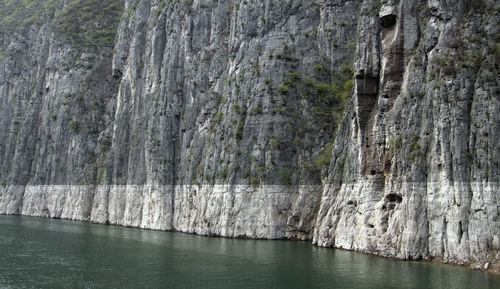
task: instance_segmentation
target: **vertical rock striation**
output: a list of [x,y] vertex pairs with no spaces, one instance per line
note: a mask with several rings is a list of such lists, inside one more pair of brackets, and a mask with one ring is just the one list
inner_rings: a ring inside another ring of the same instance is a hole
[[331,246],[404,259],[438,258],[461,264],[498,263],[500,243],[499,133],[499,6],[492,0],[477,1],[399,0],[308,1],[156,0],[61,1],[55,0],[3,4],[0,44],[0,212],[71,219],[155,229],[233,237],[309,239],[321,246]]
[[[19,109],[34,111],[31,115],[20,111],[18,128],[32,132],[3,131],[3,162],[0,213],[57,217],[148,228],[214,235],[263,238],[310,239],[322,189],[322,182],[330,156],[329,152],[336,128],[352,88],[352,62],[355,46],[354,33],[360,1],[153,1],[71,1],[50,1],[46,16],[5,32],[6,45],[17,45],[21,36],[33,41],[19,51],[20,56],[38,48],[41,52],[28,61],[8,51],[1,63],[7,65],[12,61],[22,62],[26,70],[34,66],[44,75],[9,80],[21,86],[27,81],[38,87],[37,103],[23,103]],[[102,17],[96,24],[86,22],[86,11],[112,13],[123,11],[120,19]],[[114,28],[117,32],[112,56],[110,46],[103,42],[93,43],[93,35],[108,37]],[[13,127],[9,104],[1,107],[3,128]],[[10,90],[2,94],[3,102],[10,103],[14,93]],[[30,31],[41,36],[39,43],[27,35]],[[44,54],[47,63],[34,63]],[[4,78],[16,76],[5,69]],[[76,28],[71,22],[83,22]],[[23,13],[31,12],[29,4]],[[27,160],[15,160],[11,158],[23,157]]]
[[498,263],[500,242],[499,196],[499,118],[498,114],[500,101],[498,96],[499,64],[498,44],[499,28],[498,5],[491,1],[456,1],[452,3],[441,1],[363,1],[358,26],[358,46],[355,62],[355,87],[354,100],[347,113],[336,137],[329,177],[330,183],[325,186],[316,222],[313,243],[323,246],[331,246],[406,259],[439,258],[447,262],[463,264],[479,263],[489,261]]

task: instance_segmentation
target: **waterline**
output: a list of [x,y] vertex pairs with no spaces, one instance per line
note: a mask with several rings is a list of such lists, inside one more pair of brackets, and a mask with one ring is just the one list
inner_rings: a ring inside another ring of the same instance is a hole
[[17,216],[0,216],[0,287],[13,288],[184,288],[499,288],[500,277],[457,267],[436,264],[391,260],[352,252],[316,247],[307,242],[223,239],[168,232],[154,231],[69,221]]

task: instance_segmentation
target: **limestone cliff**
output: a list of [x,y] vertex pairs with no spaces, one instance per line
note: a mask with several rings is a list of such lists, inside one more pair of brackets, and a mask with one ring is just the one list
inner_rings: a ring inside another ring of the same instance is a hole
[[336,137],[328,183],[323,192],[320,211],[317,216],[313,243],[323,246],[332,246],[406,259],[441,258],[446,262],[473,263],[489,260],[498,263],[500,243],[500,194],[499,179],[500,125],[499,68],[499,5],[493,1],[382,1],[377,13],[368,13],[378,1],[366,2],[362,5],[358,28],[358,46],[355,63],[355,91],[353,100]]
[[33,215],[231,237],[312,239],[314,243],[405,259],[440,258],[448,262],[471,264],[498,263],[500,243],[499,126],[498,68],[500,60],[500,6],[494,1],[383,0],[326,1],[142,0],[50,1],[3,1],[0,40],[0,213]]

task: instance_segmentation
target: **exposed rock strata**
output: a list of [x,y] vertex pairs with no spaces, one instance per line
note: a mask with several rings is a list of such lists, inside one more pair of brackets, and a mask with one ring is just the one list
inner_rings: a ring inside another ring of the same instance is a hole
[[[323,246],[332,246],[404,259],[441,258],[445,261],[463,264],[499,259],[500,238],[499,199],[500,195],[499,178],[499,119],[498,74],[499,54],[491,50],[498,48],[499,22],[498,12],[485,12],[484,7],[492,7],[493,1],[481,5],[461,0],[448,5],[441,1],[383,1],[378,15],[367,13],[359,18],[358,33],[358,47],[355,64],[356,72],[356,89],[353,102],[336,137],[329,182],[325,187],[316,223],[313,243]],[[370,7],[374,2],[364,1],[361,14]]]
[[[314,243],[404,259],[437,258],[461,264],[498,264],[500,243],[499,130],[499,68],[500,10],[495,1],[426,1],[420,0],[348,1],[129,1],[112,3],[124,9],[119,23],[104,18],[97,21],[100,30],[118,27],[114,51],[102,37],[96,45],[79,44],[75,31],[58,30],[71,12],[63,1],[51,1],[54,17],[2,32],[0,38],[0,213],[64,218],[164,230],[234,237],[312,239]],[[351,101],[344,100],[350,90],[352,65],[354,69],[354,92]],[[323,166],[330,153],[324,149],[334,140],[329,170]],[[341,119],[341,109],[348,104]]]

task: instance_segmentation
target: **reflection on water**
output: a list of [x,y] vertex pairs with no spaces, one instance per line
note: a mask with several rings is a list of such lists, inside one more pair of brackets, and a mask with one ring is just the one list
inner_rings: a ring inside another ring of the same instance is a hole
[[314,247],[307,242],[244,240],[212,238],[176,233],[153,231],[68,221],[12,216],[0,216],[0,288],[203,288],[500,288],[500,277],[457,267],[425,263],[397,261],[344,251]]

